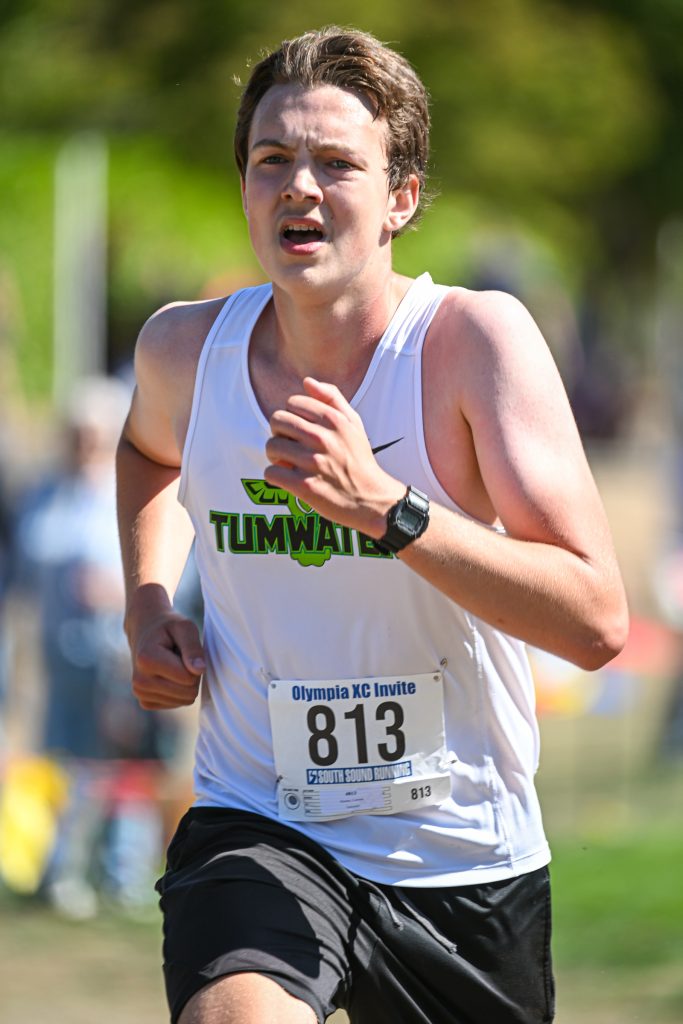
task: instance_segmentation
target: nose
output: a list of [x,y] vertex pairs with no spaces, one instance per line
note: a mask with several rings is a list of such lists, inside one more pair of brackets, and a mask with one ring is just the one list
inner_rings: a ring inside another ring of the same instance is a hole
[[284,199],[299,201],[310,199],[319,202],[322,198],[322,190],[310,162],[306,160],[297,160],[292,162],[289,174],[283,188],[282,194]]

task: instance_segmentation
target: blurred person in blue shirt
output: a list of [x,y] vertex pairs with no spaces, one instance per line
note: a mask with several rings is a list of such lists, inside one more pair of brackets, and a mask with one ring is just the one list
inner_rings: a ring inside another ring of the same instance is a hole
[[18,558],[22,581],[37,597],[45,688],[45,707],[40,748],[69,766],[71,798],[62,822],[46,881],[46,891],[57,908],[74,917],[89,917],[97,910],[97,888],[102,887],[118,902],[131,906],[147,898],[150,877],[156,872],[163,838],[160,812],[155,803],[154,767],[173,750],[175,727],[170,718],[141,712],[129,691],[130,660],[122,628],[123,591],[115,510],[115,450],[129,399],[129,388],[111,377],[82,380],[74,389],[65,416],[66,460],[28,495],[20,511],[17,527]]
[[[6,747],[5,730],[6,709],[8,692],[8,665],[9,659],[5,615],[5,607],[8,585],[12,545],[11,509],[2,474],[2,468],[0,465],[0,752]],[[3,761],[0,755],[0,767]]]

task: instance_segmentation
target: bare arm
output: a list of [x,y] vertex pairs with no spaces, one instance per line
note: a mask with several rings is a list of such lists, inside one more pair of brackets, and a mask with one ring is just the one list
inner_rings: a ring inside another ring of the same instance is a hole
[[[434,370],[448,380],[457,380],[454,415],[459,418],[459,428],[468,432],[482,488],[505,534],[482,530],[480,524],[436,508],[429,543],[407,550],[403,560],[464,606],[497,627],[588,668],[597,668],[616,654],[625,642],[628,620],[625,597],[604,510],[587,463],[561,380],[542,336],[524,307],[509,295],[469,293],[457,346],[436,345]],[[445,551],[445,532],[459,538],[456,572]],[[457,355],[457,365],[449,365],[449,356]]]
[[[481,297],[463,314],[443,320],[431,354],[435,404],[447,414],[458,442],[457,453],[466,462],[469,444],[474,470],[453,497],[461,507],[474,506],[504,526],[506,533],[497,533],[481,522],[433,504],[429,530],[400,554],[401,560],[470,612],[508,633],[592,669],[613,658],[625,641],[627,622],[625,598],[604,513],[555,367],[540,334],[525,310],[507,296]],[[305,395],[291,397],[286,409],[274,413],[267,455],[273,464],[265,473],[269,482],[291,490],[325,516],[379,538],[385,530],[387,509],[405,492],[405,484],[382,471],[373,457],[360,419],[335,387],[306,380]],[[439,452],[432,462],[448,477],[448,457]],[[455,319],[457,338],[447,335]],[[443,400],[443,386],[451,389],[448,402]]]
[[136,390],[117,453],[117,485],[119,526],[126,592],[125,626],[133,659],[133,688],[143,708],[170,708],[192,703],[197,695],[201,674],[204,668],[203,654],[196,625],[173,610],[173,599],[194,535],[188,515],[177,500],[183,430],[186,425],[194,375],[183,333],[168,311],[143,327],[136,350]]
[[173,610],[172,599],[191,545],[192,532],[183,509],[176,503],[177,471],[160,465],[142,454],[124,435],[119,446],[117,461],[119,484],[118,508],[122,551],[127,593],[125,625],[133,660],[133,689],[142,706],[148,709],[182,706],[193,702],[198,692],[199,679],[204,668],[203,656],[196,626]]

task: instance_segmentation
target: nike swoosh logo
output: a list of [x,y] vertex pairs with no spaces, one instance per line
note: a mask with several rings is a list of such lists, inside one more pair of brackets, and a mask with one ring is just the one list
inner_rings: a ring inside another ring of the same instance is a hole
[[404,439],[401,437],[392,441],[372,448],[372,453],[376,454],[387,449]]

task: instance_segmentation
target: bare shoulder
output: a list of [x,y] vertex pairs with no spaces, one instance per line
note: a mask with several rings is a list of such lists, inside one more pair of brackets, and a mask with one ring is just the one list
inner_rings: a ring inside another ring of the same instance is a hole
[[475,291],[462,288],[452,288],[443,300],[428,336],[429,344],[426,354],[427,369],[433,381],[441,381],[464,412],[474,403],[493,402],[514,396],[523,401],[565,403],[564,387],[549,347],[531,314],[519,299],[507,293],[496,291]]
[[443,301],[434,322],[434,332],[441,342],[474,358],[508,357],[516,353],[529,355],[529,345],[535,355],[539,349],[547,351],[547,345],[532,316],[523,303],[511,294],[499,291],[476,291],[458,287],[450,289]]
[[141,364],[143,370],[150,366],[163,375],[169,374],[174,376],[180,371],[194,371],[205,339],[224,303],[224,298],[193,302],[173,302],[157,310],[145,323],[140,332],[136,347],[136,364]]
[[544,337],[524,305],[508,293],[471,291],[457,288],[448,292],[429,331],[423,363],[425,392],[431,399],[425,406],[425,428],[430,454],[439,466],[443,480],[454,480],[447,489],[458,503],[480,519],[496,515],[510,533],[518,537],[554,541],[576,535],[581,510],[593,509],[593,523],[600,518],[590,475],[563,382]]
[[135,349],[135,374],[136,386],[125,432],[127,439],[149,457],[166,465],[179,465],[191,411],[198,360],[207,336],[225,301],[221,299],[197,302],[178,302],[163,307],[148,319],[140,332]]

